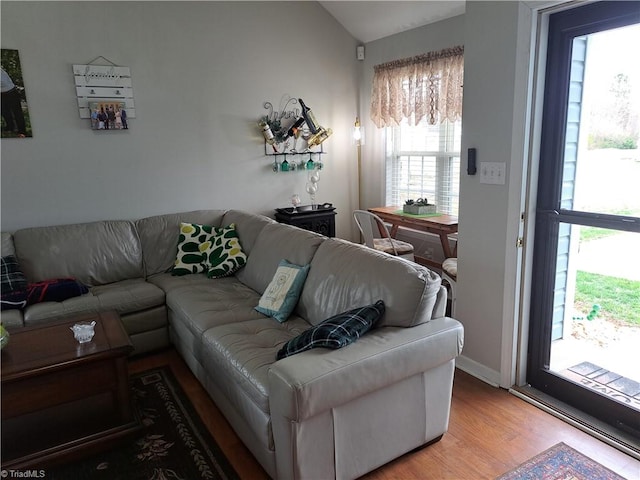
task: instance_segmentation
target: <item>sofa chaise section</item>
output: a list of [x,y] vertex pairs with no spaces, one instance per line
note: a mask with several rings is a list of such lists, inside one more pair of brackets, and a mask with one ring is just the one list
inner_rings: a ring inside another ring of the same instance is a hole
[[[340,240],[323,238],[309,250],[310,269],[296,312],[283,324],[269,317],[217,325],[203,332],[199,378],[240,437],[272,477],[280,479],[355,478],[415,448],[440,438],[447,428],[455,358],[462,349],[462,326],[456,321],[443,316],[446,294],[437,275],[423,267]],[[276,352],[289,340],[333,315],[379,300],[384,299],[387,309],[381,325],[353,344],[340,350],[314,349],[276,361]],[[303,241],[279,226],[264,230],[247,264],[245,276],[259,265],[265,274],[253,279],[257,292],[264,291],[280,257],[293,254],[292,243],[304,245]],[[298,264],[308,263],[298,256]]]

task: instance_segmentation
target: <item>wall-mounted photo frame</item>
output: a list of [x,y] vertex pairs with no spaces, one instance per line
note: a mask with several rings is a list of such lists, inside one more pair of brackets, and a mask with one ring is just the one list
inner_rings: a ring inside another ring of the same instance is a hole
[[[90,129],[97,131],[123,131],[130,129],[130,119],[136,117],[131,75],[129,67],[117,65],[103,56],[99,56],[88,64],[73,64],[73,71],[80,118],[90,120]],[[98,61],[108,63],[108,65],[97,65]]]
[[24,138],[33,136],[22,72],[21,64],[18,50],[10,49],[0,49],[0,61],[1,65],[0,82],[1,104],[1,138]]
[[90,124],[92,130],[100,131],[129,130],[127,107],[125,101],[103,100],[96,100],[89,102],[90,116]]

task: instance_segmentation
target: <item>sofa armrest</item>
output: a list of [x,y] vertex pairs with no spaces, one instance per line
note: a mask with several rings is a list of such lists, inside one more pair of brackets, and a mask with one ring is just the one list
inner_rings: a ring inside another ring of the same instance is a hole
[[339,350],[313,349],[283,359],[274,363],[268,372],[271,414],[298,422],[359,397],[445,363],[455,358],[461,353],[463,344],[463,327],[458,321],[447,317],[441,317],[413,327],[385,327],[373,330],[353,344]]

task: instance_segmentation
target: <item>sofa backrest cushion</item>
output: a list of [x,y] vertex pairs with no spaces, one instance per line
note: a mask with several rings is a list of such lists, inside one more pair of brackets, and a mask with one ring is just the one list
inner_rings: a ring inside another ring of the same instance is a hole
[[257,238],[264,227],[269,224],[275,223],[275,220],[262,215],[236,210],[231,210],[226,212],[222,220],[222,226],[227,226],[231,224],[235,224],[235,228],[238,235],[243,252],[249,256],[257,239]]
[[135,225],[141,242],[146,276],[165,272],[173,266],[176,259],[180,225],[182,222],[214,226],[219,227],[224,214],[224,210],[199,210],[194,211],[154,216],[136,220]]
[[300,266],[304,266],[310,263],[318,247],[327,238],[315,233],[285,224],[273,222],[264,226],[251,250],[245,267],[236,273],[236,277],[243,283],[262,295],[272,279],[281,260],[286,260],[290,263]]
[[51,279],[71,277],[88,286],[96,286],[132,278],[143,277],[142,249],[133,222],[129,221],[102,221],[89,223],[43,227],[28,228],[19,230],[14,233],[14,244],[19,263],[29,282],[38,282]]
[[383,300],[386,308],[384,316],[377,327],[390,326],[409,327],[429,321],[432,317],[441,285],[441,279],[437,274],[418,264],[385,254],[363,246],[339,239],[327,239],[318,249],[312,261],[311,266],[296,312],[312,324],[316,325],[334,315],[367,304],[372,304],[379,300]]
[[11,234],[7,232],[0,232],[0,252],[2,257],[15,254],[15,251],[13,242],[13,238]]

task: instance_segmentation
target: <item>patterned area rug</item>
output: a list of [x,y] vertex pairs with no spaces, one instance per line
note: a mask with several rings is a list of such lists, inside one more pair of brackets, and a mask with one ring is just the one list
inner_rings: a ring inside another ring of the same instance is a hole
[[148,371],[131,377],[134,408],[141,421],[143,428],[140,433],[122,443],[120,447],[59,468],[46,470],[46,479],[51,480],[192,480],[200,479],[213,480],[238,480],[239,477],[205,427],[169,368],[161,368]]
[[495,480],[625,480],[624,478],[565,444],[561,442],[522,464],[515,469],[500,476]]

